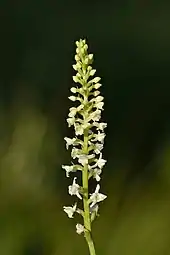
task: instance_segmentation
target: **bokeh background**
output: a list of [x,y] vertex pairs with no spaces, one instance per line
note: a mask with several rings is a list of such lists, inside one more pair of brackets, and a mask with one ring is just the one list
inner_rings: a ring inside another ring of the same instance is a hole
[[68,98],[70,94],[69,90],[73,84],[72,80],[75,49],[75,41],[81,38],[86,38],[89,44],[90,52],[94,53],[95,59],[94,66],[103,83],[102,92],[105,98],[105,110],[102,117],[108,124],[104,155],[108,162],[103,173],[101,183],[103,193],[108,195],[107,199],[100,207],[100,216],[93,226],[93,233],[96,245],[97,255],[170,255],[170,91],[169,69],[170,53],[170,5],[167,1],[135,0],[104,1],[88,0],[84,1],[78,0],[46,0],[41,1],[25,0],[8,1],[0,0],[0,7],[0,255],[56,255],[89,254],[84,238],[75,233],[75,225],[78,219],[69,220],[62,209],[62,205],[72,205],[75,197],[69,197],[67,187],[73,180],[65,178],[65,173],[61,168],[61,164],[70,164],[70,154],[65,148],[64,137],[71,134],[67,126],[66,119],[70,105]]

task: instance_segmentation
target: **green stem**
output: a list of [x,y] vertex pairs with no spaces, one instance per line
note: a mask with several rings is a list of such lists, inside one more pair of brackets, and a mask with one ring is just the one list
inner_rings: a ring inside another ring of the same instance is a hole
[[[83,170],[82,177],[84,194],[83,195],[84,213],[84,220],[85,234],[85,238],[87,242],[89,249],[90,255],[96,255],[95,249],[91,234],[91,226],[90,213],[88,199],[89,192],[88,191],[88,165],[85,165]],[[84,152],[87,156],[88,154],[88,130],[85,130],[84,135]]]

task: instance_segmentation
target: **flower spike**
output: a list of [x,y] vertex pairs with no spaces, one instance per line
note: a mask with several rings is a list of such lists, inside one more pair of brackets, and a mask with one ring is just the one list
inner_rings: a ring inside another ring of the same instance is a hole
[[75,137],[71,138],[65,137],[66,147],[67,151],[72,146],[71,155],[73,162],[71,166],[62,165],[62,167],[66,172],[66,176],[69,177],[71,172],[81,171],[82,177],[82,187],[77,182],[77,177],[74,177],[72,185],[69,184],[68,191],[71,196],[74,195],[83,202],[83,209],[77,208],[77,202],[72,207],[68,206],[64,206],[64,210],[67,214],[69,218],[73,218],[74,213],[79,213],[83,218],[83,224],[76,223],[76,232],[81,235],[83,232],[89,247],[90,255],[96,255],[93,241],[91,235],[91,227],[92,223],[98,215],[99,206],[99,202],[103,201],[107,196],[103,194],[99,193],[100,185],[97,184],[95,192],[89,196],[88,180],[93,177],[98,183],[101,179],[102,170],[107,161],[102,158],[102,151],[104,144],[105,134],[104,130],[107,126],[107,123],[100,122],[104,104],[104,97],[100,95],[99,88],[102,86],[100,82],[101,78],[97,76],[95,78],[96,70],[92,66],[94,55],[88,52],[88,46],[85,40],[80,39],[79,41],[76,41],[76,52],[75,59],[76,63],[73,64],[73,68],[77,73],[73,76],[73,80],[76,84],[70,90],[72,94],[69,96],[69,100],[75,105],[70,108],[67,120],[68,126],[74,128]]

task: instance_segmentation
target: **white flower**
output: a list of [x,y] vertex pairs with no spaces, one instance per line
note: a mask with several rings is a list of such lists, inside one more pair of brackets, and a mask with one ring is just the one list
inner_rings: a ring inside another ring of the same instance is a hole
[[93,120],[95,122],[100,120],[101,116],[101,111],[97,109],[97,110],[91,113],[88,118],[88,121]]
[[95,85],[94,83],[94,88],[97,89],[99,89],[102,85],[100,83],[96,83]]
[[104,102],[96,102],[95,105],[96,108],[102,110],[103,110]]
[[69,114],[67,115],[72,118],[73,117],[75,116],[77,112],[77,108],[76,107],[72,107],[68,110],[70,110]]
[[89,60],[92,60],[93,58],[93,54],[89,54],[88,56]]
[[90,205],[90,213],[96,212],[95,213],[97,214],[99,208],[98,204],[94,204],[96,205],[91,206],[93,205]]
[[95,69],[92,69],[89,74],[91,76],[95,76],[93,75],[97,72],[96,71]]
[[80,153],[81,150],[77,148],[73,147],[71,152],[71,156],[73,159],[77,158]]
[[102,169],[106,162],[106,160],[102,159],[102,153],[100,153],[100,156],[98,160],[97,159],[97,163],[96,163],[99,168]]
[[72,66],[75,71],[79,70],[78,69],[76,64],[73,64]]
[[73,181],[73,184],[69,186],[69,193],[72,197],[72,195],[76,195],[79,199],[83,199],[82,198],[79,193],[80,187],[76,182],[77,177],[75,177]]
[[106,135],[104,134],[106,133],[100,132],[98,130],[98,134],[94,134],[95,138],[90,140],[93,142],[98,141],[102,143],[103,144],[104,143],[104,139]]
[[62,165],[62,167],[66,172],[66,177],[69,177],[69,173],[74,171],[74,166],[72,165],[73,166]]
[[67,118],[67,122],[69,127],[70,127],[74,124],[76,120],[75,117],[70,117],[72,118]]
[[82,234],[84,231],[85,230],[83,225],[80,224],[76,224],[76,231],[78,234]]
[[96,103],[103,101],[104,97],[102,96],[98,96],[94,99]]
[[79,135],[83,135],[84,131],[83,125],[82,125],[75,123],[74,126],[75,130],[75,134],[78,136]]
[[[76,84],[77,82],[78,84],[79,80],[77,76],[73,76],[73,80]],[[76,54],[75,59],[77,58],[79,61],[79,58]]]
[[74,126],[75,130],[75,134],[78,136],[79,135],[83,135],[84,134],[84,130],[90,126],[92,125],[87,121],[89,120],[81,120],[82,123],[81,124],[75,123]]
[[97,126],[97,130],[101,130],[102,131],[107,127],[107,123],[103,123],[95,122],[93,124],[96,128]]
[[66,148],[68,151],[69,146],[74,144],[74,143],[76,140],[76,138],[71,138],[73,139],[66,137],[64,139],[66,142]]
[[66,206],[63,207],[64,211],[65,212],[66,212],[69,218],[73,218],[73,215],[76,211],[77,203],[74,204],[76,205],[72,206],[74,207]]
[[69,90],[73,93],[77,93],[77,89],[74,87],[73,87]]
[[99,182],[101,178],[100,179],[100,175],[102,171],[102,170],[98,168],[93,168],[95,169],[91,169],[91,172],[93,176],[96,180],[98,182]]
[[84,166],[84,165],[88,164],[88,160],[93,158],[96,156],[93,154],[89,155],[81,154],[83,155],[79,155],[78,158],[78,162]]
[[95,97],[99,95],[100,93],[100,91],[96,90],[98,91],[94,91],[93,94]]
[[91,202],[93,203],[89,206],[92,207],[97,203],[102,201],[107,198],[107,196],[103,194],[99,193],[100,187],[100,186],[101,185],[97,184],[95,192],[90,196],[90,202]]
[[95,146],[94,152],[97,154],[99,154],[103,148],[103,144],[100,143],[96,143]]
[[98,204],[96,204],[92,206],[90,204],[90,212],[91,216],[90,219],[91,217],[91,222],[93,222],[98,215],[98,212],[99,208]]
[[73,96],[69,96],[71,97],[67,97],[72,101],[76,101],[77,99],[77,97]]

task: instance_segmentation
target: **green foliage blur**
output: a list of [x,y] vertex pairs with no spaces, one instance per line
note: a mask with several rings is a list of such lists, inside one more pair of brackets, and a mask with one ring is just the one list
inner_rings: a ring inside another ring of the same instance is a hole
[[61,208],[65,205],[70,205],[74,203],[74,198],[69,196],[67,189],[72,180],[66,178],[61,166],[70,162],[70,153],[65,149],[64,136],[72,136],[72,131],[68,129],[66,121],[68,109],[72,105],[67,98],[70,94],[69,90],[73,83],[72,81],[75,45],[74,41],[85,37],[95,58],[94,65],[97,70],[97,74],[102,78],[102,93],[105,98],[105,110],[103,116],[108,125],[104,156],[108,162],[103,171],[101,182],[101,191],[109,197],[100,207],[100,216],[93,226],[93,234],[96,247],[97,255],[170,255],[170,119],[169,115],[170,107],[169,63],[170,57],[170,37],[168,29],[170,22],[167,2],[161,1],[129,1],[29,1],[25,1],[1,1],[0,79],[0,255],[63,255],[88,254],[88,249],[84,239],[75,233],[75,226],[79,219],[70,220]]

